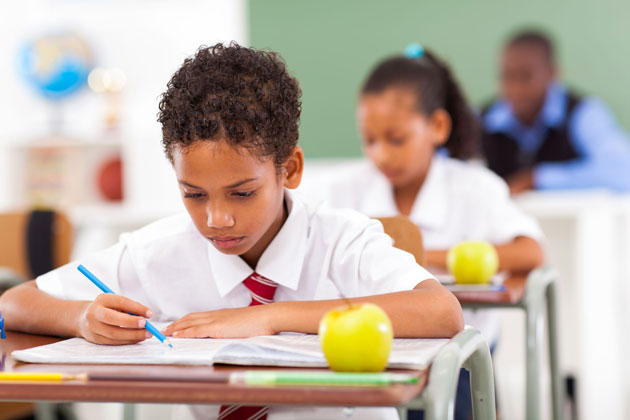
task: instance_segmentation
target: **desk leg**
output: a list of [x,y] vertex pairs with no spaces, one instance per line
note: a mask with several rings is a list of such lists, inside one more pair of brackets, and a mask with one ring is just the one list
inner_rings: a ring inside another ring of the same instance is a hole
[[397,407],[397,409],[399,417],[400,420],[407,420],[408,416],[408,408],[406,407]]
[[496,420],[494,380],[492,363],[488,345],[479,332],[473,329],[466,329],[454,337],[451,341],[442,348],[432,363],[430,370],[428,384],[421,396],[419,404],[411,403],[408,408],[423,408],[425,412],[425,420],[449,420],[454,418],[454,403],[460,368],[464,367],[470,371],[471,388],[473,405],[473,415],[476,420]]
[[124,404],[123,405],[123,420],[135,420],[135,404],[126,403]]
[[452,348],[447,348],[453,343],[449,343],[441,351],[432,364],[429,379],[429,384],[423,395],[425,420],[452,420],[454,417],[454,403],[461,364],[459,348],[453,344]]
[[472,355],[464,365],[470,372],[473,412],[473,419],[496,419],[496,413],[494,379],[493,367],[490,352],[488,346],[484,342],[484,347],[478,347]]
[[55,407],[56,405],[55,403],[47,402],[38,402],[35,406],[35,420],[52,420],[56,419]]
[[538,385],[540,377],[539,371],[542,339],[542,326],[543,322],[542,311],[543,308],[539,296],[528,296],[529,301],[525,307],[526,317],[526,418],[528,420],[536,420],[540,418],[540,402]]
[[554,281],[557,277],[556,273],[547,266],[533,271],[528,277],[525,297],[522,306],[526,313],[526,420],[533,420],[541,418],[540,392],[539,388],[540,380],[540,368],[542,349],[543,318],[546,306],[547,315],[549,342],[550,386],[551,388],[554,420],[563,420],[562,415],[560,380],[558,361],[558,355],[556,311],[556,298]]
[[563,392],[561,386],[561,382],[558,357],[559,352],[558,345],[558,334],[556,312],[556,289],[553,281],[547,285],[546,293],[548,332],[549,358],[550,370],[550,376],[552,395],[553,420],[564,420],[564,416],[563,409],[564,409]]

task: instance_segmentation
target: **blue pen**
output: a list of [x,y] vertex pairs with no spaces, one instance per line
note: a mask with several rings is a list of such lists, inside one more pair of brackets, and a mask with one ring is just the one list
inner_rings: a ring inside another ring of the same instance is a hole
[[[76,268],[83,274],[94,284],[101,290],[105,293],[115,294],[113,291],[86,268],[82,265],[80,265]],[[173,348],[173,346],[169,340],[154,326],[146,319],[145,328],[163,343],[168,345],[169,347]]]
[[4,329],[4,319],[1,313],[0,314],[0,338],[2,339],[6,339],[6,335]]

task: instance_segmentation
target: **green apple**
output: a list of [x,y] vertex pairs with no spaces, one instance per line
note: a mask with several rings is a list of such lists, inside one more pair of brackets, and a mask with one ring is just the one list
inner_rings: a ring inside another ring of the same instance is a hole
[[447,265],[449,272],[454,275],[456,283],[465,284],[479,284],[488,283],[493,275],[497,272],[499,260],[496,250],[492,244],[484,241],[466,241],[458,244],[450,249],[447,255]]
[[319,324],[319,337],[323,352],[331,369],[335,371],[350,372],[377,372],[385,369],[391,349],[393,334],[392,324],[386,313],[376,305],[368,303],[358,303],[335,308],[326,313]]

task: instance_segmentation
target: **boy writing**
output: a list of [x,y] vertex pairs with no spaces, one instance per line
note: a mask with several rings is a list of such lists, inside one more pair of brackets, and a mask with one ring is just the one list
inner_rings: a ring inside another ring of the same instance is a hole
[[[303,152],[297,144],[300,110],[300,88],[277,54],[237,46],[218,44],[209,48],[200,48],[194,57],[188,58],[171,79],[160,103],[159,120],[163,128],[163,143],[167,157],[172,162],[187,213],[163,219],[134,232],[122,235],[118,245],[80,260],[119,295],[97,294],[94,286],[87,282],[71,263],[7,291],[0,299],[0,311],[4,314],[8,328],[27,332],[82,337],[91,342],[112,345],[136,343],[149,337],[143,328],[146,318],[172,322],[164,331],[168,336],[229,338],[273,334],[284,331],[315,333],[323,313],[342,304],[340,292],[354,302],[372,302],[382,307],[391,319],[396,337],[451,337],[464,327],[459,302],[408,254],[393,247],[379,223],[350,210],[334,210],[311,204],[290,191],[300,184],[303,166]],[[219,407],[207,407],[204,417],[219,413]]]

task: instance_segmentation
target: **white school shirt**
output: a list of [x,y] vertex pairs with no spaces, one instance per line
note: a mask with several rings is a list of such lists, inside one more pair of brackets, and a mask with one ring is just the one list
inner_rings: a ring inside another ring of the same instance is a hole
[[[542,241],[543,234],[536,220],[522,212],[510,198],[509,190],[505,182],[485,167],[446,157],[435,155],[425,180],[414,202],[409,217],[421,230],[424,248],[428,250],[446,250],[464,240],[484,240],[496,244],[508,243],[518,236],[527,236]],[[301,192],[305,195],[326,201],[333,207],[352,208],[372,217],[386,217],[398,215],[391,184],[369,160],[361,160],[341,169],[331,171],[316,181],[308,179],[306,186]],[[498,320],[492,311],[476,311],[464,310],[465,322],[480,330],[491,345],[498,339]]]
[[[174,321],[189,313],[226,308],[247,307],[251,300],[249,291],[242,283],[253,271],[239,256],[223,254],[197,231],[188,214],[182,213],[155,222],[134,232],[123,234],[116,245],[40,276],[36,279],[37,285],[44,292],[63,299],[92,300],[101,292],[75,268],[80,262],[118,293],[151,307],[154,321]],[[262,255],[256,267],[257,273],[278,283],[274,301],[339,299],[338,286],[345,296],[355,297],[410,290],[422,281],[433,277],[416,263],[412,255],[394,248],[391,239],[384,233],[381,224],[353,210],[332,209],[320,204],[310,204],[294,193],[286,190],[285,197],[289,213],[287,220]],[[289,417],[294,418],[348,418],[340,407],[327,407],[296,409],[271,407],[269,419]],[[391,409],[357,409],[354,418],[397,418],[396,410]],[[220,406],[182,406],[180,410],[191,412],[195,418],[216,418]]]

